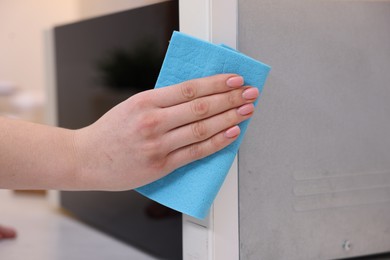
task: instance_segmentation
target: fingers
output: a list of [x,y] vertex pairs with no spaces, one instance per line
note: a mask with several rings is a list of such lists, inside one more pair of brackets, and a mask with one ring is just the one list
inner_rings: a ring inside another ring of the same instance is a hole
[[240,133],[240,130],[238,126],[235,126],[225,131],[218,134],[202,142],[193,144],[174,151],[168,155],[166,167],[168,168],[168,172],[185,165],[193,161],[201,159],[218,151],[224,148],[236,140]]
[[166,121],[164,126],[166,131],[207,118],[214,116],[234,108],[237,108],[245,104],[253,103],[259,95],[258,89],[253,87],[246,87],[237,89],[227,92],[199,98],[194,100],[164,109],[162,112],[164,118],[170,118],[173,120]]
[[253,114],[254,108],[254,104],[246,104],[237,109],[235,108],[225,112],[217,115],[213,117],[202,120],[180,127],[168,132],[163,138],[163,143],[164,147],[166,147],[168,151],[173,151],[189,145],[195,143],[203,141],[215,135],[220,132],[238,124],[247,119]]
[[155,89],[152,93],[152,98],[155,105],[161,107],[168,107],[172,106],[193,100],[197,98],[206,96],[214,94],[226,92],[239,87],[243,85],[244,81],[242,77],[235,74],[221,74],[217,75],[188,81],[178,84],[158,89]]

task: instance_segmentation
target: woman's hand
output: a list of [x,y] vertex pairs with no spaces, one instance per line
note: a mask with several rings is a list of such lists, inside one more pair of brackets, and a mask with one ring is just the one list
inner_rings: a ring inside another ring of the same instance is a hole
[[72,190],[126,190],[135,188],[161,178],[179,167],[218,151],[233,142],[241,132],[237,125],[252,115],[254,108],[252,104],[259,94],[256,88],[243,85],[243,78],[232,74],[223,74],[189,81],[173,86],[146,91],[133,96],[115,107],[90,126],[77,130],[64,129],[4,118],[0,118],[0,188],[13,189],[49,189]]
[[257,89],[249,86],[243,86],[243,78],[233,74],[222,74],[214,76],[189,81],[163,88],[146,91],[135,95],[112,109],[92,125],[74,132],[75,157],[79,174],[77,189],[116,190],[127,190],[141,186],[163,177],[177,168],[216,152],[232,143],[241,132],[237,124],[247,119],[253,114],[254,108],[253,103],[259,94]]

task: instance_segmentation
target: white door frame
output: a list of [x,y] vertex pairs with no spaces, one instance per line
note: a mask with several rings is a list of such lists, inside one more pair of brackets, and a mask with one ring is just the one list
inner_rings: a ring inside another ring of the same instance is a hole
[[[234,260],[239,259],[238,192],[238,166],[236,158],[220,191],[211,209],[208,217],[203,222],[185,215],[183,217],[183,260],[199,259],[218,260]],[[237,0],[179,0],[179,11],[180,31],[217,44],[222,43],[234,48],[237,47]]]

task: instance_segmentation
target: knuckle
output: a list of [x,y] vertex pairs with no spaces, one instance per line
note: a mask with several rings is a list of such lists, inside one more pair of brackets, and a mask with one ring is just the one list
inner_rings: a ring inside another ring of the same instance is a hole
[[191,109],[194,115],[201,117],[207,115],[209,111],[209,106],[208,101],[207,103],[204,99],[202,100],[193,100],[191,103]]
[[200,122],[193,123],[191,126],[193,135],[196,139],[201,140],[205,139],[206,138],[208,133],[207,134],[207,129],[204,122],[202,121],[198,121]]
[[215,151],[217,151],[221,149],[225,146],[225,142],[223,142],[227,139],[223,138],[225,139],[218,138],[216,135],[215,137],[210,139],[212,149]]
[[190,100],[194,99],[196,96],[196,87],[195,85],[192,81],[188,81],[181,84],[181,93],[184,98]]
[[200,144],[194,144],[190,146],[189,150],[189,154],[190,158],[197,159],[197,158],[201,158],[203,154],[203,152],[202,148]]
[[163,154],[161,150],[161,142],[160,142],[156,140],[152,140],[152,141],[147,142],[146,141],[142,147],[142,154],[144,157],[144,158],[150,165],[153,164],[153,165],[161,161],[163,157]]
[[225,122],[230,126],[238,123],[239,119],[238,118],[238,114],[235,110],[231,110],[227,112],[224,115]]
[[[167,160],[165,159],[161,159],[157,161],[155,161],[149,164],[150,166],[153,171],[158,173],[165,172],[167,167]],[[161,177],[160,175],[159,177]]]
[[236,106],[241,103],[241,96],[240,96],[238,91],[232,91],[228,93],[227,100],[228,104],[233,107]]
[[155,136],[157,132],[159,126],[161,122],[159,117],[158,117],[154,114],[148,114],[150,115],[145,115],[140,119],[137,130],[140,135],[146,138]]
[[150,106],[152,102],[148,91],[144,91],[128,98],[132,100],[133,101],[128,103],[134,104],[133,105],[134,107],[138,109],[142,109]]

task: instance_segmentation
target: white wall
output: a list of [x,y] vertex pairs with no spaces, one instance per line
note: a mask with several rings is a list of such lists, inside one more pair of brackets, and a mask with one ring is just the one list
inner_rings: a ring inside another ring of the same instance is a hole
[[47,62],[46,64],[47,53],[47,31],[57,24],[67,23],[78,19],[78,0],[61,0],[57,1],[45,0],[26,1],[22,0],[0,0],[0,82],[11,82],[17,86],[17,91],[11,96],[0,98],[0,107],[1,109],[0,114],[7,114],[29,120],[39,122],[44,121],[45,84],[47,84]]
[[[15,83],[23,94],[34,98],[43,99],[47,96],[47,85],[52,83],[50,75],[53,71],[51,61],[50,36],[47,32],[55,26],[61,24],[73,22],[79,20],[108,14],[155,3],[167,1],[168,0],[56,0],[58,1],[44,0],[27,1],[21,0],[0,0],[0,82],[6,81]],[[4,110],[4,106],[0,106],[0,114],[9,112]],[[0,103],[4,103],[4,97],[0,98]]]
[[44,31],[47,30],[57,24],[65,23],[76,19],[78,12],[77,0],[64,0],[60,1],[42,0],[27,1],[21,0],[1,0],[0,5],[0,79],[14,82],[22,88],[30,90],[42,90],[45,82],[44,67]]

